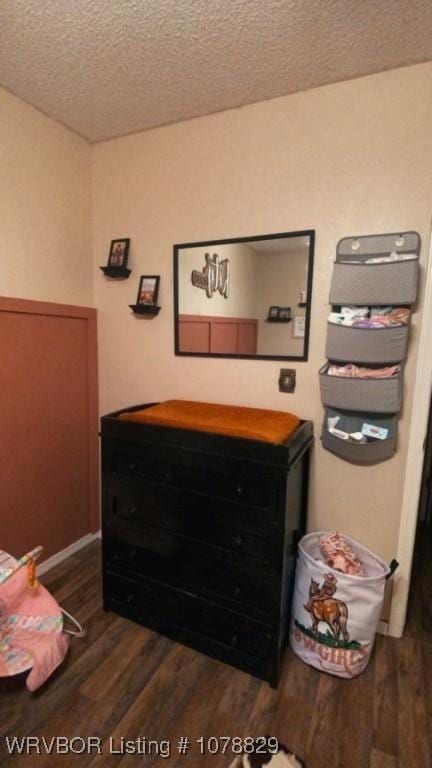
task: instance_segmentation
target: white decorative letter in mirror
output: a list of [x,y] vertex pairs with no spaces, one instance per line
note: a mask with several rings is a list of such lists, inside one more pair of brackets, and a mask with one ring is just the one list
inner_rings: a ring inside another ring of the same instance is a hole
[[213,254],[211,258],[209,253],[205,253],[205,259],[206,263],[202,271],[192,270],[191,277],[192,285],[205,290],[207,298],[211,298],[216,290],[225,298],[228,298],[230,273],[229,272],[229,259],[224,259],[220,262],[217,254]]

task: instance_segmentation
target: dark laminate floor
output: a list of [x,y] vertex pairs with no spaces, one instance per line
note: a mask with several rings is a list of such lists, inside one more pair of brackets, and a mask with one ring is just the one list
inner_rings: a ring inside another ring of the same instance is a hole
[[200,757],[196,746],[186,757],[175,755],[168,759],[140,755],[104,755],[7,757],[4,735],[83,736],[114,737],[117,747],[122,736],[133,740],[140,736],[155,739],[169,739],[174,743],[182,735],[193,740],[201,736],[223,735],[236,736],[273,734],[305,758],[308,768],[429,768],[432,764],[432,631],[422,607],[421,598],[432,604],[432,561],[423,542],[422,553],[417,560],[408,630],[402,640],[378,637],[373,658],[365,673],[354,681],[344,681],[320,673],[304,665],[287,650],[281,683],[277,691],[244,673],[233,670],[118,617],[101,611],[99,545],[92,544],[63,563],[42,579],[64,607],[86,625],[89,634],[85,640],[73,639],[67,660],[53,678],[38,694],[31,696],[22,684],[0,687],[0,768],[12,766],[78,766],[96,768],[169,765],[196,768],[229,766],[230,757]]

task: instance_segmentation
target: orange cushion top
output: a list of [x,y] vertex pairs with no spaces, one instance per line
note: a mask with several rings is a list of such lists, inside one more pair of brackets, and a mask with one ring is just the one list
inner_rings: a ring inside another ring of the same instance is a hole
[[132,412],[124,412],[117,417],[122,420],[161,426],[173,427],[232,436],[236,437],[267,442],[275,444],[283,442],[296,430],[300,423],[300,419],[295,415],[285,412],[228,405],[179,400],[169,400],[145,409]]

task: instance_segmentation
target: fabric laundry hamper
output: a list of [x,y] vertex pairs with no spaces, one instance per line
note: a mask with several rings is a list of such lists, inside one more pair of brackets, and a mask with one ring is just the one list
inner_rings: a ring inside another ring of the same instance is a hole
[[[360,544],[344,536],[362,563],[366,576],[352,576],[333,569],[323,561],[319,541],[322,532],[314,532],[303,537],[299,543],[295,585],[291,615],[290,644],[294,653],[311,666],[339,677],[352,678],[360,674],[367,665],[372,651],[377,626],[382,612],[385,584],[393,569],[382,560]],[[331,596],[327,597],[325,587],[328,582],[333,587]]]

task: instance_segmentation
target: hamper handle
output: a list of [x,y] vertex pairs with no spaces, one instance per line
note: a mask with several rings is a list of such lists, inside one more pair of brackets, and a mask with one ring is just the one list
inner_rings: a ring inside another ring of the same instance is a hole
[[63,608],[61,608],[62,614],[71,621],[74,626],[77,627],[77,630],[74,630],[63,628],[63,631],[67,634],[75,636],[79,638],[82,638],[86,636],[86,632],[77,620]]
[[385,579],[387,580],[392,577],[395,572],[399,566],[399,562],[395,559],[392,559],[392,560],[389,565],[389,572],[386,576]]

